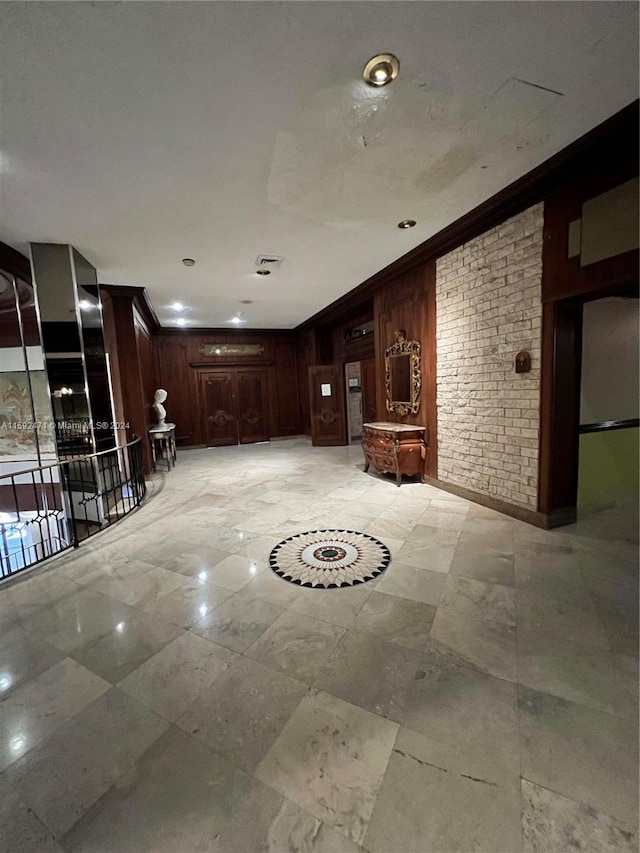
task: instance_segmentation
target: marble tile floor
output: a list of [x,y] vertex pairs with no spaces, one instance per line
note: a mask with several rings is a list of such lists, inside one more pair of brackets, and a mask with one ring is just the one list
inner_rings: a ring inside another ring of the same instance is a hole
[[[556,531],[541,531],[426,485],[363,472],[359,447],[313,449],[304,439],[249,446],[180,452],[175,470],[153,476],[145,505],[135,514],[78,549],[0,587],[0,853],[400,853],[627,853],[638,850],[638,524],[632,513],[615,508]],[[392,550],[392,564],[378,580],[348,590],[306,590],[284,582],[268,569],[269,551],[291,533],[326,527],[357,529],[378,537]]]

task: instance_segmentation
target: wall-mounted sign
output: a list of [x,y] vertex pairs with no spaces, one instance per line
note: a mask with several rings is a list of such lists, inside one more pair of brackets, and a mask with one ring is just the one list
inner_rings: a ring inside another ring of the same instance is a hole
[[200,353],[204,356],[214,357],[219,356],[227,357],[230,356],[262,356],[264,353],[264,347],[260,344],[219,344],[214,343],[210,344],[203,344],[200,349]]
[[331,391],[331,385],[328,383],[324,383],[322,384],[321,385],[321,396],[326,397],[330,397],[332,392]]

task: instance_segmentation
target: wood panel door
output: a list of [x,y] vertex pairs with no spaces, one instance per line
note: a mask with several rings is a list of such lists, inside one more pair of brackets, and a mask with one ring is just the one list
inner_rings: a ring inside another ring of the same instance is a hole
[[267,404],[268,400],[267,387],[267,371],[258,371],[246,372],[242,371],[237,373],[235,380],[235,393],[237,408],[238,437],[241,444],[268,441],[270,437],[269,433]]
[[207,446],[222,446],[238,444],[238,420],[236,414],[236,405],[234,389],[235,381],[235,374],[231,371],[204,374],[202,378],[202,398],[204,406],[205,433]]
[[342,371],[338,366],[332,365],[309,367],[309,387],[312,446],[340,446],[347,445],[344,389]]
[[364,423],[377,421],[376,394],[375,358],[362,359],[360,363],[361,377],[362,399],[363,421]]

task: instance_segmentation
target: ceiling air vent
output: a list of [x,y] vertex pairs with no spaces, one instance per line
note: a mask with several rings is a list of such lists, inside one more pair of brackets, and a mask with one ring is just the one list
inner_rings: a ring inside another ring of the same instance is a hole
[[280,267],[280,266],[284,260],[283,256],[260,254],[257,258],[255,262],[257,269],[265,269],[274,270]]

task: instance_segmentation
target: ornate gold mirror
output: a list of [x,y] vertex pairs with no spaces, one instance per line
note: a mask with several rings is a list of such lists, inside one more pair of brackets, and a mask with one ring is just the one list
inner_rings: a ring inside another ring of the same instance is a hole
[[406,334],[404,330],[397,330],[395,334],[395,343],[385,351],[385,370],[386,404],[387,411],[394,412],[401,416],[418,413],[420,404],[419,397],[421,386],[421,347],[418,341],[406,339]]

